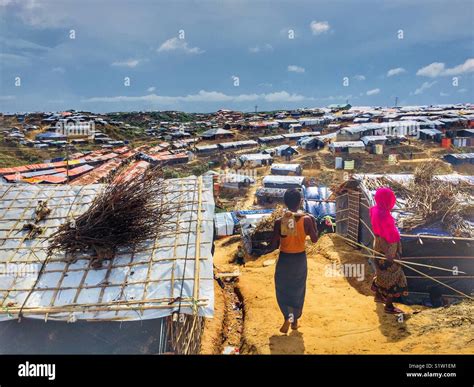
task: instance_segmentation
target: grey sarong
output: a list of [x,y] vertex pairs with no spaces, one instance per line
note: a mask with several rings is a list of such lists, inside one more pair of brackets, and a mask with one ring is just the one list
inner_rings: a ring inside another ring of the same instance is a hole
[[276,266],[275,275],[275,284],[277,301],[280,309],[285,319],[289,319],[289,314],[293,313],[295,319],[301,318],[306,289],[307,269],[307,260],[305,252],[299,253],[288,253],[280,252],[279,258]]

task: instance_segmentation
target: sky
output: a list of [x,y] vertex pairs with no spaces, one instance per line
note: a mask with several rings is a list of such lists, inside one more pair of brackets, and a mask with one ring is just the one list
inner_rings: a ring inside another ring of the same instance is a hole
[[474,2],[470,0],[329,0],[274,0],[270,1],[218,0],[187,1],[183,0],[0,0],[0,112],[80,110],[99,112],[149,110],[178,110],[190,112],[212,112],[222,108],[246,111],[320,107],[347,101],[354,106],[393,106],[397,97],[399,105],[423,105],[474,102]]

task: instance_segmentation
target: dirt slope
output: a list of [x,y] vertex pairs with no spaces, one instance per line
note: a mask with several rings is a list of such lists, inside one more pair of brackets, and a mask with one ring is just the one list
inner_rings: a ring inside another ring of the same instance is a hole
[[[474,353],[474,304],[468,302],[442,309],[430,309],[400,305],[408,314],[404,321],[398,321],[396,316],[383,314],[383,306],[374,302],[369,288],[371,275],[364,258],[354,255],[354,250],[332,235],[322,237],[318,244],[309,248],[308,261],[308,276],[306,301],[300,329],[287,335],[281,335],[278,330],[283,321],[275,299],[273,278],[275,265],[263,267],[263,262],[278,257],[276,252],[262,257],[256,261],[247,263],[241,270],[238,286],[244,300],[245,318],[241,352],[257,354],[369,354],[391,353],[395,354],[414,353]],[[341,276],[326,276],[327,265],[334,262],[343,263],[359,263],[364,265],[366,280],[358,281],[355,277],[348,280]],[[233,270],[233,265],[228,263],[235,251],[237,244],[222,240],[217,242],[215,264],[223,270]]]

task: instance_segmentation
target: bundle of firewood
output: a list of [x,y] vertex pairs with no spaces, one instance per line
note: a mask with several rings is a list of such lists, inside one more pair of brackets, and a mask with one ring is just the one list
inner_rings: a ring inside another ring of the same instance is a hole
[[63,251],[70,257],[79,252],[89,253],[95,266],[100,266],[103,260],[113,258],[118,248],[123,247],[130,247],[154,238],[166,229],[169,222],[177,213],[176,205],[167,200],[167,185],[159,169],[153,169],[146,172],[142,175],[132,179],[120,179],[107,185],[95,198],[88,210],[76,218],[64,223],[59,228],[50,238],[48,253],[52,254],[57,251]]
[[275,221],[283,216],[285,212],[285,208],[281,205],[277,205],[275,209],[270,216],[266,216],[261,219],[257,224],[253,231],[254,235],[255,233],[273,231]]

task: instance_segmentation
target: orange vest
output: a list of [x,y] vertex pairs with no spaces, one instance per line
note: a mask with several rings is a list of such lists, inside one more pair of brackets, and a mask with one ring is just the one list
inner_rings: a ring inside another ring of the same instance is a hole
[[300,253],[305,251],[305,247],[306,233],[304,227],[304,216],[301,216],[296,222],[296,235],[281,236],[280,241],[280,251],[286,253]]

